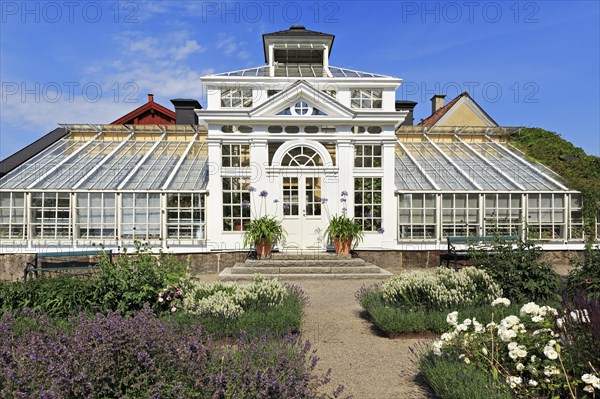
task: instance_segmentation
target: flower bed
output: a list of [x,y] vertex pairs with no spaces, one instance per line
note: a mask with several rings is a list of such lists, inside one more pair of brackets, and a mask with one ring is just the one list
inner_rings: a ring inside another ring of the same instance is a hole
[[[17,317],[11,312],[5,312],[0,318],[0,397],[61,399],[80,398],[190,398],[318,398],[317,389],[322,390],[328,379],[327,375],[313,374],[317,361],[308,343],[300,341],[296,335],[290,335],[278,340],[254,337],[252,341],[242,336],[233,346],[224,346],[212,340],[198,324],[182,330],[173,320],[159,318],[148,306],[129,317],[124,317],[117,311],[93,316],[84,314],[72,319],[68,328],[56,328],[48,317],[27,312]],[[334,396],[341,392],[339,387]]]
[[385,334],[389,335],[427,331],[442,332],[446,327],[446,316],[450,308],[455,307],[466,309],[484,319],[488,314],[489,301],[501,294],[501,290],[484,271],[474,268],[465,268],[459,271],[455,271],[445,268],[439,268],[434,273],[420,272],[407,272],[392,278],[381,284],[362,288],[357,294],[357,299],[375,325]]
[[292,332],[299,332],[303,308],[308,302],[306,294],[298,286],[283,284],[276,279],[268,280],[256,275],[254,282],[250,284],[224,283],[204,283],[193,281],[184,284],[183,298],[180,302],[182,312],[177,312],[173,315],[182,323],[199,323],[214,337],[235,336],[242,331],[252,335],[257,334],[282,335]]
[[[484,384],[487,380],[489,389],[508,389],[515,398],[563,398],[592,397],[600,387],[598,375],[600,360],[597,349],[582,350],[576,330],[596,330],[599,322],[596,318],[600,316],[597,303],[581,309],[565,311],[561,317],[556,309],[548,306],[540,306],[532,302],[523,305],[517,314],[509,310],[510,301],[504,299],[493,301],[492,321],[486,324],[466,312],[453,312],[446,316],[450,329],[442,335],[440,340],[434,342],[431,352],[424,355],[421,360],[421,370],[438,396],[445,398],[463,397],[458,392],[463,386],[457,387],[450,373],[445,373],[447,363],[464,374],[485,372]],[[582,338],[587,335],[582,331]],[[594,342],[586,342],[588,346]]]

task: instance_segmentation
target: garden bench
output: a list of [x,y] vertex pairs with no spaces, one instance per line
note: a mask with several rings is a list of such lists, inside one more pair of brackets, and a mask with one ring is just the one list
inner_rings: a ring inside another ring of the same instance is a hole
[[59,263],[55,263],[59,266],[49,266],[44,264],[44,260],[51,258],[67,258],[97,256],[108,255],[110,263],[112,263],[112,250],[82,250],[80,251],[41,252],[36,254],[32,262],[28,262],[24,270],[24,278],[26,281],[29,274],[34,273],[37,277],[38,273],[47,272],[70,271],[100,269],[99,263],[88,260],[84,261],[72,261]]
[[513,242],[521,239],[517,236],[447,236],[447,242],[448,248],[446,254],[440,254],[440,267],[444,261],[447,267],[450,267],[450,262],[453,262],[455,270],[459,268],[458,263],[459,260],[467,260],[471,258],[471,250],[479,250],[490,251],[493,247],[493,245],[499,242]]

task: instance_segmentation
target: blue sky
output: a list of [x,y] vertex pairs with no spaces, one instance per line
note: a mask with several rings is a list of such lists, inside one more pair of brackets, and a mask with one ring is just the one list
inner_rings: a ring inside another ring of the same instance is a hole
[[502,126],[535,126],[555,131],[590,154],[600,155],[600,1],[421,2],[329,1],[318,2],[128,1],[117,2],[9,1],[0,2],[0,159],[4,158],[63,123],[108,123],[145,102],[147,93],[154,93],[156,101],[171,108],[169,99],[178,97],[195,98],[205,103],[200,76],[264,64],[261,35],[297,24],[336,35],[331,61],[332,65],[397,76],[405,80],[396,97],[420,102],[416,109],[416,121],[430,114],[429,98],[436,93],[447,94],[449,99],[466,90]]

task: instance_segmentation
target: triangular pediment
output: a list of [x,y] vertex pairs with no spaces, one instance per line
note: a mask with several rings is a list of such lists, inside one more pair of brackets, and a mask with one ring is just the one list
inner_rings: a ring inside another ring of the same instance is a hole
[[485,126],[494,127],[498,125],[468,93],[464,92],[448,104],[449,107],[434,125],[438,126]]
[[304,81],[298,81],[286,89],[278,93],[265,102],[251,110],[248,114],[252,117],[312,118],[338,118],[342,117],[352,118],[356,114],[352,110],[338,102],[335,98],[330,95],[316,89],[311,85]]

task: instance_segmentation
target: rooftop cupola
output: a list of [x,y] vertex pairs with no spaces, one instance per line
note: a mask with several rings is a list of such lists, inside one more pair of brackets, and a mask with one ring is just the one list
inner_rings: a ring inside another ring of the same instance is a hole
[[264,34],[263,39],[265,62],[270,66],[277,66],[282,64],[289,65],[311,65],[324,67],[328,67],[329,61],[329,57],[335,36],[330,34],[308,30],[303,25],[293,25],[289,29],[272,33]]

